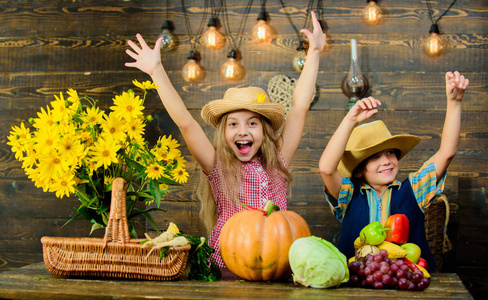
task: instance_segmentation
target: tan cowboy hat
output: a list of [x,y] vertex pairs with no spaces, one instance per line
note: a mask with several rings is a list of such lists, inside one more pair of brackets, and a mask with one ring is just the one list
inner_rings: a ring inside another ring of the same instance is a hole
[[374,154],[387,149],[398,149],[400,152],[398,159],[402,158],[420,142],[420,138],[416,136],[407,134],[403,134],[392,136],[384,123],[380,120],[360,125],[353,130],[349,139],[344,153],[338,167],[339,170],[344,177],[350,178],[354,170],[361,162]]
[[267,118],[271,123],[274,130],[277,131],[281,126],[283,122],[285,114],[285,110],[282,104],[271,102],[267,94],[263,89],[256,87],[248,87],[244,88],[229,88],[225,93],[223,99],[214,100],[209,102],[202,108],[201,115],[204,121],[213,128],[216,128],[223,114],[233,111],[243,109],[255,112]]

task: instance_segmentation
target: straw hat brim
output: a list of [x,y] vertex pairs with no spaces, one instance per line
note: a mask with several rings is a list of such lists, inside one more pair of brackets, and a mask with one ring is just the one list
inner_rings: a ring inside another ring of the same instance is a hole
[[401,134],[399,135],[392,136],[376,144],[360,149],[346,149],[339,164],[338,168],[343,177],[351,178],[354,170],[361,162],[374,154],[387,149],[398,149],[400,152],[399,160],[405,156],[410,151],[421,141],[417,136],[406,134]]
[[267,118],[271,122],[272,126],[275,131],[279,130],[283,123],[285,114],[285,110],[282,104],[272,102],[264,103],[251,103],[247,101],[229,100],[220,99],[211,101],[204,106],[201,111],[201,117],[207,124],[214,128],[216,128],[222,116],[227,113],[230,112],[243,109],[255,112]]

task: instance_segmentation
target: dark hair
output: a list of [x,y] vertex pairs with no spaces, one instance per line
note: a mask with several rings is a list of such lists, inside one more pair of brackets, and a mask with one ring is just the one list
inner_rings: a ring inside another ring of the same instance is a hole
[[[351,175],[351,180],[355,186],[360,185],[363,181],[363,176],[358,177],[357,174],[361,174],[363,173],[365,169],[367,164],[372,157],[383,150],[381,150],[370,156],[362,161],[359,165],[355,167]],[[402,152],[398,149],[394,148],[395,156],[396,154],[397,159],[400,159],[401,153]]]

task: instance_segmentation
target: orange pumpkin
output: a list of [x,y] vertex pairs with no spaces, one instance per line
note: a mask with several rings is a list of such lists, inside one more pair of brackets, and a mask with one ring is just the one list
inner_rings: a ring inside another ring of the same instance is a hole
[[311,235],[309,227],[305,220],[295,212],[289,211],[273,211],[268,216],[264,215],[262,211],[256,210],[243,210],[233,215],[224,225],[221,231],[219,242],[220,251],[223,261],[231,272],[244,279],[251,281],[260,281],[283,280],[288,279],[292,272],[289,263],[288,253],[292,243],[297,239],[302,237],[306,237]]

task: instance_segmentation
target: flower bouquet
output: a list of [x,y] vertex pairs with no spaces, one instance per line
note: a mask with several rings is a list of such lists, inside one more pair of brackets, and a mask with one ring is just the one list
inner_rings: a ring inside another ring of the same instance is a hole
[[[90,234],[97,229],[106,227],[109,218],[111,185],[114,178],[123,177],[127,183],[127,216],[131,237],[136,236],[132,222],[136,216],[142,215],[157,229],[149,211],[160,210],[160,201],[167,192],[170,185],[180,185],[187,181],[188,174],[185,168],[185,161],[181,154],[177,140],[164,136],[160,137],[154,147],[150,148],[144,137],[145,124],[153,119],[150,115],[145,117],[143,113],[147,90],[156,88],[152,81],[141,82],[134,80],[133,84],[143,92],[142,98],[130,89],[114,98],[108,115],[97,106],[98,101],[87,96],[79,97],[76,90],[68,89],[66,100],[62,92],[44,109],[37,113],[37,118],[28,119],[33,129],[25,126],[23,122],[18,126],[13,126],[8,139],[8,143],[27,176],[34,182],[36,187],[40,187],[46,192],[52,192],[59,198],[75,194],[81,202],[75,214],[65,225],[73,220],[81,217],[93,223]],[[157,203],[155,208],[147,208],[151,202]],[[136,205],[139,201],[147,205]]]

